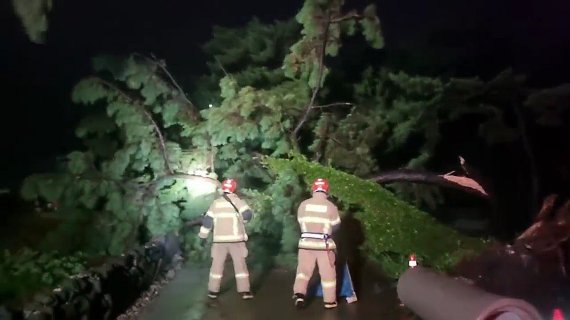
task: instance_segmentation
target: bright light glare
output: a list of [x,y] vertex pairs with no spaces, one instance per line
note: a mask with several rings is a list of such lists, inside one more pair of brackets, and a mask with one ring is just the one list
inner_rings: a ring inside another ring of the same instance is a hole
[[211,104],[209,104],[209,108],[212,108],[214,106]]
[[198,197],[207,195],[215,193],[217,189],[216,179],[209,177],[206,170],[197,170],[189,174],[196,175],[197,176],[186,178],[186,186],[191,197]]

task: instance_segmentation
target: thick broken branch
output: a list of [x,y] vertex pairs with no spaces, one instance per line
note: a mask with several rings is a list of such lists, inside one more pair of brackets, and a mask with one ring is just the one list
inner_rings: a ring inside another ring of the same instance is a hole
[[324,72],[324,60],[326,52],[327,41],[329,33],[330,25],[330,17],[327,17],[327,20],[323,23],[325,23],[325,27],[323,37],[322,44],[319,51],[319,62],[318,69],[317,82],[312,94],[311,98],[308,104],[302,117],[298,122],[291,134],[291,142],[295,150],[297,151],[299,150],[298,141],[298,133],[304,124],[308,119],[308,117],[315,103],[318,94],[320,90]]
[[385,184],[397,182],[404,182],[415,183],[430,184],[453,188],[469,192],[485,198],[489,195],[478,182],[470,178],[462,176],[453,176],[449,174],[441,175],[425,171],[415,170],[404,169],[400,170],[397,170],[385,172],[369,179],[380,184]]
[[[430,184],[453,188],[472,193],[485,198],[489,198],[489,193],[479,182],[472,178],[465,176],[461,176],[451,175],[455,172],[452,172],[441,175],[426,171],[420,170],[402,169],[382,173],[374,177],[370,178],[370,180],[383,184],[398,182],[404,182]],[[467,172],[467,165],[464,159],[460,156],[459,158],[461,167]]]

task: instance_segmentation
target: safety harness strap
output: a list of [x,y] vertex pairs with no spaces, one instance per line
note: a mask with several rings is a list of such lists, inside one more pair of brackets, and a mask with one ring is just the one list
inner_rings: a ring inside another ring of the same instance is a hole
[[321,233],[303,232],[302,234],[301,232],[301,238],[319,239],[322,240],[327,240],[331,237],[327,234]]

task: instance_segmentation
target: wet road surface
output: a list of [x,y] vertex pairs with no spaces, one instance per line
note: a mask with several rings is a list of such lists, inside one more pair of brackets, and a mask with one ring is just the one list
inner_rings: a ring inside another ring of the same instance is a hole
[[139,319],[150,320],[174,320],[178,319],[189,320],[270,320],[300,319],[323,320],[343,320],[370,319],[397,320],[408,319],[405,310],[400,307],[396,296],[395,287],[385,280],[375,268],[369,264],[364,266],[360,274],[361,288],[357,293],[359,301],[348,305],[341,297],[339,305],[335,310],[325,310],[322,303],[322,298],[318,297],[309,302],[305,309],[299,310],[295,308],[291,299],[293,282],[295,277],[294,271],[275,269],[265,274],[255,270],[251,270],[255,299],[246,301],[242,300],[235,290],[232,264],[228,261],[225,270],[221,296],[216,300],[211,300],[206,297],[206,285],[208,274],[208,267],[189,265],[180,271],[175,279],[164,288],[159,296],[146,308],[141,313]]

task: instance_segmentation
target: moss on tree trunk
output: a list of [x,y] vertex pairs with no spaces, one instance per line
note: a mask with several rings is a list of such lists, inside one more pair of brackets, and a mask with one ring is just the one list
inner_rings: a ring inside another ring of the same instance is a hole
[[415,253],[420,264],[426,265],[441,271],[448,271],[460,260],[468,255],[480,253],[488,244],[487,240],[465,236],[435,220],[432,216],[399,199],[389,191],[375,183],[317,163],[308,161],[303,156],[296,156],[290,159],[265,158],[264,162],[273,173],[279,175],[292,168],[307,184],[312,183],[313,179],[320,177],[328,179],[330,183],[330,195],[339,202],[345,205],[357,206],[358,210],[357,218],[362,222],[366,238],[365,249],[370,258],[380,263],[387,275],[396,278],[407,268],[407,260],[410,254]]

